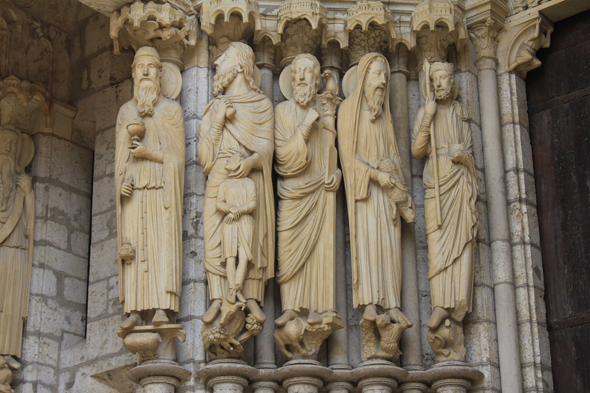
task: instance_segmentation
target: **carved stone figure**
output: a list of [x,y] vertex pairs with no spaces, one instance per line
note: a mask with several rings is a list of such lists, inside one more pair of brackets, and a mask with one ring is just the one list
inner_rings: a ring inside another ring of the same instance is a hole
[[401,353],[397,347],[402,332],[413,324],[401,312],[402,251],[401,246],[401,223],[400,216],[408,222],[414,222],[414,205],[400,167],[400,158],[394,133],[389,101],[389,87],[390,69],[386,58],[378,53],[369,53],[362,57],[359,63],[356,85],[350,96],[342,103],[338,120],[339,146],[346,187],[349,217],[353,287],[353,305],[363,313],[361,324],[364,360],[374,358],[397,359]]
[[[433,312],[427,324],[430,330],[429,340],[434,350],[444,349],[446,359],[463,360],[465,351],[462,342],[458,347],[452,337],[462,337],[462,322],[467,312],[471,312],[474,274],[474,253],[478,220],[476,205],[478,183],[475,172],[472,141],[466,108],[456,100],[458,89],[453,73],[453,64],[441,62],[430,64],[425,60],[424,74],[428,79],[426,105],[419,110],[414,126],[412,152],[415,159],[426,158],[423,177],[425,191],[425,216],[428,241],[429,269],[428,277],[430,281]],[[458,326],[461,332],[445,333],[440,329],[450,329]],[[446,343],[435,342],[435,336]]]
[[22,335],[24,322],[28,316],[33,247],[35,215],[35,204],[31,178],[23,170],[32,160],[34,153],[34,146],[31,138],[13,126],[3,125],[0,131],[0,290],[0,360],[0,391],[10,392],[10,384],[16,375],[15,370],[21,366],[12,356],[21,358]]
[[[319,61],[311,54],[299,54],[290,66],[293,97],[277,106],[275,114],[275,168],[279,176],[278,186],[278,258],[279,270],[277,281],[280,285],[283,315],[275,321],[277,328],[275,338],[281,350],[290,357],[291,353],[285,349],[283,336],[300,337],[281,330],[297,331],[296,327],[304,326],[305,333],[301,336],[305,343],[305,350],[295,341],[290,342],[300,357],[314,356],[322,342],[334,330],[344,326],[337,313],[335,299],[335,195],[341,180],[341,172],[337,167],[337,155],[334,145],[336,132],[328,120],[322,103],[326,97],[320,97],[317,93],[321,78]],[[333,87],[323,95],[334,97]]]
[[179,103],[161,95],[160,82],[162,67],[157,51],[150,47],[142,47],[137,51],[132,68],[134,83],[134,97],[120,108],[117,121],[115,169],[119,262],[120,301],[124,303],[124,312],[128,317],[121,325],[122,330],[130,330],[144,322],[149,325],[163,326],[178,312],[182,281],[182,213],[184,182],[185,140],[183,113]]
[[[207,106],[199,127],[199,141],[197,153],[207,179],[203,217],[205,252],[204,266],[207,274],[211,306],[202,317],[204,323],[202,333],[208,352],[215,357],[235,357],[242,353],[241,345],[248,337],[260,333],[266,318],[260,307],[263,301],[266,281],[274,275],[274,207],[272,181],[272,159],[274,147],[274,114],[271,102],[258,88],[254,81],[254,53],[248,45],[235,42],[215,61],[217,69],[214,81],[214,94],[218,96]],[[248,330],[240,335],[244,327]],[[247,317],[243,310],[250,312]]]

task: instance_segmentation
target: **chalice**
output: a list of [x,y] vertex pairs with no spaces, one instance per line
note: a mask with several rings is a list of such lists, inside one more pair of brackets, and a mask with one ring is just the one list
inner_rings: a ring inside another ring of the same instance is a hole
[[[146,132],[145,126],[142,120],[134,120],[128,124],[127,129],[128,134],[132,137],[132,141],[139,141],[145,134],[145,130]],[[132,149],[135,147],[131,146],[128,148]]]

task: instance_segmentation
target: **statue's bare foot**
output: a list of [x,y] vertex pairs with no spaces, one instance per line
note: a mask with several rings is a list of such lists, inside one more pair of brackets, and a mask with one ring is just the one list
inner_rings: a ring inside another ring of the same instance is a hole
[[307,322],[310,325],[319,324],[323,322],[323,319],[321,315],[315,312],[311,312],[308,317]]
[[156,310],[155,314],[152,320],[152,324],[155,326],[159,326],[167,324],[169,321],[165,311],[161,309],[157,309],[159,310]]
[[235,290],[231,290],[227,297],[227,300],[232,304],[234,304],[236,301],[236,292]]
[[444,319],[450,316],[449,312],[443,308],[439,307],[435,307],[429,320],[427,323],[428,328],[433,330],[439,327],[441,323],[442,323]]
[[133,328],[134,327],[139,325],[142,323],[142,319],[139,313],[140,312],[132,311],[129,316],[124,322],[120,324],[120,328],[124,330],[128,330]]
[[211,323],[214,321],[218,314],[220,310],[222,302],[218,299],[215,299],[212,303],[208,310],[204,313],[202,317],[202,321],[207,324]]
[[246,302],[247,304],[247,301],[245,297],[243,295],[241,291],[238,291],[236,294],[239,301],[245,304]]
[[365,309],[363,313],[363,319],[370,321],[374,321],[377,317],[377,309],[375,305],[371,304],[370,304],[365,307]]
[[284,312],[282,316],[275,320],[275,325],[280,327],[285,325],[290,321],[294,319],[298,316],[296,312],[292,310],[288,310]]
[[253,299],[248,299],[246,303],[246,306],[258,323],[263,324],[266,320],[266,316],[260,308],[257,302]]
[[387,311],[388,314],[394,322],[407,326],[407,328],[412,328],[413,324],[402,312],[399,308],[394,308]]

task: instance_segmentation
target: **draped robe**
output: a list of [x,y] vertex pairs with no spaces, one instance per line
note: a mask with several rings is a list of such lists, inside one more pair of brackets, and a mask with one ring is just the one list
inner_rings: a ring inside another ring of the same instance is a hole
[[372,180],[371,173],[375,171],[375,164],[380,158],[400,162],[399,154],[395,138],[389,102],[389,83],[384,91],[383,113],[371,123],[369,110],[361,107],[365,79],[374,58],[381,55],[373,53],[364,57],[359,64],[357,85],[350,97],[346,99],[340,107],[338,121],[338,142],[341,161],[344,173],[349,217],[353,287],[353,307],[372,304],[380,306],[385,310],[401,307],[402,254],[401,249],[401,221],[397,210],[395,222],[392,217],[392,209],[387,193],[376,180]]
[[[310,108],[303,108],[293,99],[277,105],[275,112],[275,151],[276,159],[275,168],[279,176],[277,191],[279,198],[277,221],[278,243],[278,258],[279,272],[276,279],[280,286],[283,310],[306,310],[319,313],[330,311],[336,312],[334,291],[335,285],[335,276],[333,272],[328,271],[324,259],[327,236],[336,236],[327,227],[326,216],[331,213],[325,211],[328,194],[324,187],[326,178],[326,152],[327,146],[323,133],[328,132],[331,127],[325,123],[313,123],[307,144],[299,128]],[[321,116],[322,112],[321,104],[317,100],[313,107]]]
[[[117,123],[116,161],[115,166],[118,239],[118,247],[129,242],[137,254],[131,264],[119,259],[120,289],[120,301],[124,303],[124,312],[164,309],[178,312],[182,283],[182,214],[184,187],[185,139],[183,112],[179,104],[173,100],[160,96],[154,107],[154,115],[143,117],[146,131],[140,142],[147,148],[162,153],[163,163],[154,162],[145,158],[133,157],[130,152],[131,138],[127,131],[129,122],[140,118],[135,102],[131,100],[122,106],[119,112]],[[121,196],[121,188],[124,182],[130,182],[134,185],[131,197]]]
[[[248,156],[257,152],[262,162],[262,169],[252,169],[248,177],[254,181],[256,192],[256,209],[251,213],[254,220],[252,235],[252,260],[243,287],[242,294],[248,299],[254,299],[263,304],[265,282],[274,275],[274,202],[272,182],[272,161],[274,146],[274,113],[270,100],[263,94],[251,91],[240,95],[221,95],[214,99],[205,110],[199,126],[199,141],[197,152],[204,174],[208,175],[206,186],[203,214],[203,222],[205,253],[204,264],[208,279],[210,299],[220,299],[227,296],[229,289],[224,261],[222,259],[223,220],[225,215],[217,210],[217,198],[219,186],[229,176],[225,166],[228,160],[238,151]],[[232,104],[236,112],[232,119],[226,119],[220,136],[214,135],[212,128],[222,97],[228,99]]]
[[[8,201],[6,210],[0,213],[0,231],[10,229],[5,226],[14,227],[0,244],[0,354],[21,357],[22,337],[24,319],[28,316],[29,298],[32,263],[32,258],[34,219],[34,196],[32,192],[26,197],[17,186],[15,177]],[[13,217],[17,220],[15,226],[9,219],[15,209],[22,209],[19,216]],[[2,192],[3,184],[0,184],[0,196]]]
[[[437,227],[433,167],[431,152],[430,136],[418,133],[425,112],[423,107],[418,112],[414,128],[412,147],[413,156],[418,159],[426,155],[423,177],[425,191],[425,214],[428,243],[429,265],[428,277],[431,288],[432,306],[455,310],[459,308],[461,312],[471,312],[474,272],[474,263],[473,259],[478,219],[476,207],[477,190],[471,133],[469,127],[467,110],[456,100],[449,108],[438,107],[433,120],[433,124],[437,146],[437,151],[442,227]],[[468,165],[453,162],[449,149],[454,145],[467,153]]]

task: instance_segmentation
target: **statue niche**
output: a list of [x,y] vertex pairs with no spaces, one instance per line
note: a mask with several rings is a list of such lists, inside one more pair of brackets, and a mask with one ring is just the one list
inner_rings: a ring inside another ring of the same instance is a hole
[[267,280],[274,276],[274,207],[272,183],[272,159],[274,147],[274,114],[271,102],[258,88],[254,79],[254,53],[248,45],[235,41],[215,62],[214,92],[216,96],[206,109],[199,126],[199,141],[197,153],[207,178],[203,216],[203,223],[205,250],[204,266],[207,276],[211,306],[203,315],[202,337],[207,352],[214,358],[238,358],[243,352],[242,344],[250,337],[261,333],[266,317],[261,309]]

